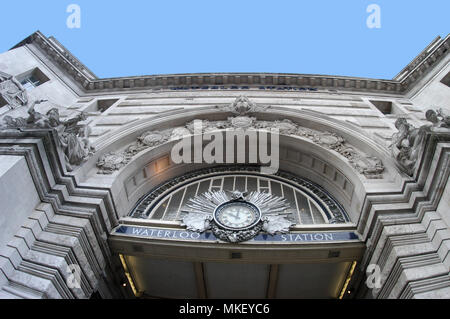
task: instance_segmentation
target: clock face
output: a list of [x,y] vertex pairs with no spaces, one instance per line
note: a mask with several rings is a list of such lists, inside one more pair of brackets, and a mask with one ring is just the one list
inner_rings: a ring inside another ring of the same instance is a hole
[[219,206],[215,211],[214,216],[216,223],[224,228],[233,230],[237,230],[246,229],[251,227],[255,225],[259,222],[261,218],[261,214],[258,208],[254,205],[250,203],[243,201],[230,201]]

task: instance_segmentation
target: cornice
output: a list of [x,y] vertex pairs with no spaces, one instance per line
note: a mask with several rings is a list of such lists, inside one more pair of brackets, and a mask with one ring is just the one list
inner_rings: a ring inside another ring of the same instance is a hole
[[450,39],[450,34],[445,39],[437,38],[417,57],[392,80],[338,76],[303,74],[271,73],[209,73],[187,74],[167,74],[99,79],[55,39],[44,36],[41,32],[37,31],[15,46],[13,49],[27,44],[34,43],[81,87],[85,93],[94,93],[141,90],[159,90],[163,89],[172,90],[219,89],[225,88],[230,89],[255,89],[296,91],[301,90],[316,90],[321,89],[392,94],[403,94],[407,92],[440,60],[449,53]]
[[414,83],[426,73],[432,65],[433,65],[444,56],[448,54],[448,50],[450,46],[450,33],[446,38],[442,39],[439,37],[435,38],[422,52],[403,69],[394,77],[394,80],[403,82],[406,87],[410,87]]

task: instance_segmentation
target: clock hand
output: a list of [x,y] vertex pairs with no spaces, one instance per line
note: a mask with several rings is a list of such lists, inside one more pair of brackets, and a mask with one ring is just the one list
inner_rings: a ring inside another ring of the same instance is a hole
[[238,213],[233,215],[233,214],[230,213],[230,217],[231,216],[235,219],[239,219]]

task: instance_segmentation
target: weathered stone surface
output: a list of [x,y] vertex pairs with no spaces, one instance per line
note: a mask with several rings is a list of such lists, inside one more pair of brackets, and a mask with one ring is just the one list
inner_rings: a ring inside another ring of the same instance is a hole
[[[169,176],[185,176],[195,169],[194,165],[173,165],[167,156],[171,143],[194,133],[191,121],[201,118],[206,124],[205,131],[250,129],[280,132],[284,137],[281,158],[286,169],[306,178],[312,178],[327,191],[337,195],[349,210],[352,222],[347,225],[326,225],[331,229],[350,227],[358,231],[358,244],[367,248],[359,266],[361,275],[355,274],[349,285],[361,296],[380,298],[448,298],[450,257],[448,208],[449,145],[449,92],[444,80],[450,70],[449,38],[438,40],[411,63],[393,80],[364,79],[314,75],[237,73],[146,76],[115,79],[99,79],[53,39],[47,38],[38,32],[12,50],[1,55],[0,92],[7,103],[0,111],[3,128],[0,133],[0,198],[2,203],[0,249],[0,298],[87,298],[96,290],[103,296],[121,296],[119,285],[127,280],[115,253],[131,254],[154,253],[164,257],[170,245],[149,248],[149,243],[118,246],[119,250],[112,251],[108,239],[111,231],[136,203],[136,198],[165,182]],[[317,246],[302,250],[301,244],[288,252],[274,247],[269,248],[272,259],[268,264],[278,264],[296,254],[322,262],[338,251],[347,260],[360,260],[361,252],[353,254],[342,244],[331,247]],[[15,78],[37,68],[51,80],[26,92]],[[369,264],[379,265],[382,277],[382,287],[369,292],[365,285],[366,269]],[[121,99],[106,111],[100,110],[93,120],[81,114],[100,99]],[[70,264],[81,266],[82,288],[78,291],[69,288],[66,281],[70,275],[65,268]],[[244,253],[258,258],[266,248],[247,245]],[[381,110],[368,101],[379,99],[392,106],[392,110]],[[179,257],[193,247],[175,247]],[[275,283],[278,270],[271,266],[269,276]],[[217,256],[228,248],[209,250]],[[201,267],[197,267],[196,279],[202,278]],[[164,227],[179,228],[180,224],[175,222]],[[91,145],[99,148],[95,155]],[[202,249],[194,248],[199,256]],[[120,222],[131,222],[126,217]]]

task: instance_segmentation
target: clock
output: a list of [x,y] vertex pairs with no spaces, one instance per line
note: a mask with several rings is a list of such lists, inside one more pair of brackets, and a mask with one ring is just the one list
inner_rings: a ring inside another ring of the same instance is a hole
[[256,225],[261,219],[261,213],[259,209],[253,204],[242,200],[234,200],[222,204],[217,207],[214,213],[214,219],[218,226],[230,230],[241,230],[250,228]]

